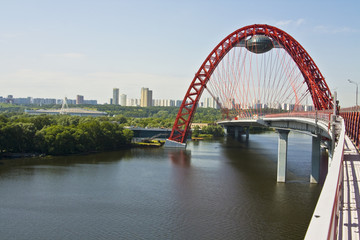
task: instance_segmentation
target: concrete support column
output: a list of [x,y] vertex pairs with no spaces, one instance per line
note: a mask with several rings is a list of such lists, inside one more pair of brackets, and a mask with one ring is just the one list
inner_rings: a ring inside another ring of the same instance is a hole
[[278,129],[277,132],[279,133],[278,144],[278,154],[277,173],[277,182],[285,182],[286,180],[287,160],[287,156],[288,138],[289,130],[282,130]]
[[311,157],[312,163],[310,179],[310,183],[318,183],[320,178],[320,165],[321,151],[321,147],[320,145],[321,141],[321,137],[319,136],[313,136],[312,139],[312,159]]
[[331,149],[332,147],[331,148],[332,144],[332,140],[328,140],[330,141],[326,141],[328,152],[328,164],[327,162],[328,169],[331,165],[331,164],[333,157],[333,153]]
[[228,127],[224,126],[223,129],[224,127],[224,132],[225,136],[228,136]]
[[250,140],[249,139],[249,127],[247,127],[245,131],[246,137],[246,141]]
[[239,137],[239,127],[235,127],[234,135],[235,139],[238,139]]

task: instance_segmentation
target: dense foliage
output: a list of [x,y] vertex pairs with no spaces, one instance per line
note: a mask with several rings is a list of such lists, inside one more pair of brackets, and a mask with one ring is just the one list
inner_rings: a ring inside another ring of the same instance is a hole
[[[173,124],[179,109],[178,107],[126,107],[118,105],[111,105],[106,104],[102,105],[69,105],[69,107],[77,107],[105,112],[116,118],[122,118],[127,120],[129,126],[148,127],[156,127],[171,128]],[[223,118],[219,109],[207,108],[197,108],[196,112],[192,122],[213,123]],[[45,105],[41,106],[33,105],[25,105],[25,106],[13,104],[0,104],[0,112],[10,114],[22,114],[25,109],[48,109],[61,108],[61,105]]]
[[14,152],[18,153],[35,152],[55,155],[107,150],[115,150],[130,144],[133,135],[132,131],[125,129],[114,119],[105,117],[101,118],[66,116],[50,116],[44,115],[40,116],[18,115],[11,116],[2,114],[0,117],[0,152],[5,152],[10,153]]
[[[163,124],[167,124],[171,127],[175,119],[179,109],[178,107],[125,107],[117,105],[96,105],[96,110],[106,112],[112,115],[121,115],[127,118],[133,118],[137,119],[142,118],[150,118],[156,121],[162,121]],[[207,108],[197,108],[196,112],[193,119],[193,122],[198,122],[211,123],[221,119],[222,118],[221,113],[219,109]]]
[[[60,105],[46,105],[41,107],[34,105],[23,106],[12,104],[0,104],[0,153],[24,153],[35,152],[56,155],[117,149],[129,144],[133,136],[133,132],[123,127],[128,126],[154,128],[171,128],[177,115],[178,107],[124,107],[116,105],[77,105],[68,107],[80,107],[109,113],[108,117],[82,117],[63,115],[54,116],[50,115],[35,116],[24,114],[25,109],[46,109],[60,108]],[[220,110],[208,108],[198,108],[192,122],[212,123],[221,119],[221,115]],[[223,136],[223,131],[220,126],[210,125],[202,129],[201,134],[210,134],[214,136]]]
[[[76,107],[77,108],[82,108],[104,112],[108,113],[110,116],[114,116],[121,115],[127,118],[148,118],[171,119],[173,122],[176,116],[179,109],[178,107],[134,107],[115,105],[104,104],[102,105],[87,105],[83,104],[81,105],[69,105],[70,108]],[[25,109],[57,109],[61,108],[61,105],[46,105],[40,106],[32,104],[30,105],[20,105],[12,104],[0,103],[0,112],[5,113],[13,112],[19,113],[23,113]],[[221,113],[219,109],[207,108],[197,108],[193,121],[196,122],[214,122],[222,118]]]
[[209,137],[207,136],[216,137],[220,137],[224,136],[224,130],[222,126],[212,124],[207,126],[202,127],[202,129],[201,130],[199,126],[195,126],[192,133],[192,137],[205,137],[203,136]]

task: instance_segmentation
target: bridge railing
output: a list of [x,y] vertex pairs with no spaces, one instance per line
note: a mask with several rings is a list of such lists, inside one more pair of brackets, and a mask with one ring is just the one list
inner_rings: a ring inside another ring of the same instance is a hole
[[301,117],[305,118],[316,119],[316,118],[321,121],[328,122],[330,122],[333,111],[331,110],[322,110],[320,111],[312,111],[292,112],[280,113],[268,114],[260,115],[256,114],[252,116],[242,117],[238,116],[233,119],[236,120],[251,120],[256,119],[254,120],[265,118],[270,118],[289,117]]
[[309,240],[316,239],[336,239],[337,235],[337,230],[339,215],[339,210],[341,202],[341,197],[343,178],[343,158],[344,148],[345,132],[344,121],[345,120],[341,119],[341,129],[338,141],[333,154],[333,158],[329,165],[328,173],[325,181],[310,223],[305,238]]
[[291,112],[287,113],[269,114],[268,114],[263,117],[269,118],[286,117],[301,117],[305,118],[316,119],[326,122],[330,122],[331,114],[333,114],[333,111],[331,110],[321,110],[323,111],[299,112]]
[[341,112],[360,112],[360,106],[352,106],[354,107],[343,108],[342,107]]
[[[359,150],[360,146],[360,115],[359,108],[350,108],[348,109],[344,109],[342,110],[340,115],[342,116],[345,122],[346,133],[355,144]],[[356,111],[352,111],[353,110],[358,110]],[[347,111],[348,110],[349,110],[351,111]]]

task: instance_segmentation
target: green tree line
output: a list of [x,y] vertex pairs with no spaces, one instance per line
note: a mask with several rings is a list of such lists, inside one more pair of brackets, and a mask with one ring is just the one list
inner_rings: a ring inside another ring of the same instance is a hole
[[101,118],[69,116],[54,116],[44,115],[40,116],[18,115],[12,115],[0,114],[0,153],[25,153],[34,152],[55,155],[59,155],[76,153],[119,149],[130,144],[133,136],[133,131],[123,128],[123,122],[118,122],[119,118],[109,118],[105,117]]
[[[69,105],[70,108],[76,107],[77,108],[82,108],[104,112],[108,113],[111,116],[116,116],[120,115],[127,118],[149,118],[160,119],[164,120],[167,119],[173,122],[178,112],[179,107],[137,107],[114,105],[105,104],[93,105],[89,105],[84,104],[80,105]],[[24,109],[30,109],[34,110],[41,109],[57,109],[61,108],[61,105],[46,105],[40,106],[32,104],[30,105],[23,105],[0,103],[0,113],[7,113],[20,114],[24,113]],[[220,109],[206,108],[197,108],[196,112],[193,119],[193,122],[200,122],[211,123],[221,119],[222,117]]]
[[[2,103],[0,106],[0,153],[24,153],[35,152],[55,155],[118,149],[127,145],[130,143],[133,135],[132,131],[124,128],[124,126],[144,127],[153,128],[171,128],[177,115],[178,107],[150,107],[146,108],[138,107],[126,107],[115,105],[76,105],[76,107],[81,107],[106,112],[110,115],[103,117],[82,117],[63,115],[54,116],[50,115],[35,116],[24,114],[24,109],[34,109],[45,108],[33,105],[24,106],[13,104],[6,104]],[[212,123],[222,118],[220,110],[208,108],[198,108],[192,122]],[[209,126],[209,130],[204,129],[202,133],[211,134],[215,136],[220,135]],[[46,108],[59,108],[59,105],[45,105]]]
[[205,126],[200,129],[200,127],[196,125],[193,130],[192,135],[194,137],[220,137],[224,136],[224,128],[218,125],[211,125]]

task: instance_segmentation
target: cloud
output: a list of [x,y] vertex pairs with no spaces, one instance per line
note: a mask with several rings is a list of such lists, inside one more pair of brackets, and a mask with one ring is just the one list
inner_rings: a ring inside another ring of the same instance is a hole
[[282,20],[275,22],[275,26],[283,27],[291,25],[299,26],[302,25],[305,21],[305,19],[301,18],[294,20]]
[[321,25],[319,25],[314,27],[314,31],[324,33],[331,34],[348,33],[356,33],[360,31],[358,29],[354,29],[349,27],[333,27]]
[[10,33],[4,33],[0,35],[2,37],[0,38],[12,39],[17,37],[22,36],[22,34]]
[[305,20],[303,19],[299,19],[295,21],[295,23],[298,27],[299,26],[305,22]]
[[69,53],[53,54],[46,54],[46,56],[51,57],[57,57],[66,58],[77,59],[81,58],[86,57],[86,55],[81,53],[71,52]]
[[292,21],[293,20],[283,20],[276,22],[275,25],[278,26],[285,26],[289,25]]

